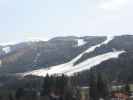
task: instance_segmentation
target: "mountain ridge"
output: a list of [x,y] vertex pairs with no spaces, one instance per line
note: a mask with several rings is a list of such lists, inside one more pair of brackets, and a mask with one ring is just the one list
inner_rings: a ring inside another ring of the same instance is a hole
[[[11,52],[5,54],[0,56],[0,58],[2,61],[2,65],[0,69],[1,74],[11,74],[23,76],[27,75],[31,75],[44,76],[48,73],[53,74],[63,74],[72,75],[75,73],[84,73],[84,71],[89,71],[89,69],[94,69],[98,71],[104,72],[107,74],[111,74],[112,70],[116,73],[118,72],[120,73],[119,77],[123,77],[122,76],[123,71],[119,72],[120,70],[125,70],[132,69],[131,65],[131,61],[133,60],[132,54],[133,56],[133,36],[131,35],[122,35],[120,36],[110,36],[110,40],[105,37],[106,36],[94,37],[90,36],[82,37],[60,37],[54,38],[46,42],[42,41],[34,42],[22,43],[15,45],[11,46]],[[122,64],[121,59],[124,61],[128,62],[130,63],[120,65]],[[117,77],[116,74],[112,75],[109,76]],[[127,66],[125,67],[116,67],[118,66]],[[79,43],[79,39],[81,39],[80,42],[82,43]],[[123,55],[127,55],[124,58]],[[132,70],[130,70],[130,73],[132,73]],[[112,62],[113,61],[112,65],[110,62]],[[130,60],[126,61],[126,59]],[[112,66],[116,66],[115,68]],[[96,60],[99,59],[101,60]],[[68,64],[67,66],[65,65]],[[29,73],[31,74],[26,74]]]

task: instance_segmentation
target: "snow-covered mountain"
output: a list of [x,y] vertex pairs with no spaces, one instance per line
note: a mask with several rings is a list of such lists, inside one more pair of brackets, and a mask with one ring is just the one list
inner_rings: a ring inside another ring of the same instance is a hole
[[112,36],[108,36],[106,40],[96,45],[90,47],[76,57],[74,58],[70,61],[64,64],[59,65],[55,66],[51,66],[50,68],[45,68],[29,72],[24,73],[24,75],[31,75],[29,74],[33,75],[46,76],[47,74],[51,75],[56,74],[62,74],[71,75],[75,73],[83,71],[89,69],[94,66],[100,64],[102,62],[112,58],[118,58],[120,54],[124,53],[126,51],[122,50],[119,51],[115,50],[117,51],[112,51],[104,54],[98,55],[94,57],[87,59],[79,64],[75,65],[73,64],[77,61],[86,53],[88,53],[92,52],[97,48],[103,46],[101,45],[106,45],[115,38]]
[[[61,74],[72,75],[75,73],[84,71],[89,70],[89,69],[94,67],[98,69],[103,63],[106,67],[105,69],[102,65],[102,70],[107,69],[105,70],[109,69],[111,70],[110,64],[107,63],[109,63],[113,60],[114,61],[116,61],[114,65],[115,67],[117,61],[117,66],[122,66],[118,64],[121,60],[121,58],[124,62],[127,58],[130,64],[132,60],[133,60],[133,51],[133,36],[131,35],[123,35],[121,36],[91,36],[77,37],[73,36],[65,37],[57,37],[47,41],[40,41],[24,42],[19,44],[13,45],[1,46],[0,49],[0,59],[1,65],[0,70],[1,74],[9,73],[14,74],[18,74],[23,76],[30,75],[44,76],[47,74],[51,75],[56,74]],[[126,55],[126,59],[124,59],[123,55]],[[118,68],[117,71],[122,69]],[[131,66],[132,65],[127,64]]]
[[[13,45],[2,46],[0,52],[0,59],[2,63],[1,64],[0,72],[3,73],[15,73],[29,71],[41,68],[45,68],[61,64],[65,63],[71,60],[88,48],[91,46],[95,45],[102,42],[107,38],[105,37],[94,37],[90,36],[82,37],[75,37],[72,36],[68,37],[57,37],[52,39],[48,41],[40,41],[24,42],[19,44]],[[11,48],[6,48],[9,47]]]

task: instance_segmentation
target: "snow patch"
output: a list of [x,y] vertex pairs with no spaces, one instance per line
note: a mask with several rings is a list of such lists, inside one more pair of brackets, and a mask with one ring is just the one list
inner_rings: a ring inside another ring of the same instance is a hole
[[78,45],[78,46],[82,46],[86,44],[86,42],[82,39],[77,39]]
[[5,47],[2,49],[6,54],[10,52],[11,50],[12,49],[8,46],[6,47]]

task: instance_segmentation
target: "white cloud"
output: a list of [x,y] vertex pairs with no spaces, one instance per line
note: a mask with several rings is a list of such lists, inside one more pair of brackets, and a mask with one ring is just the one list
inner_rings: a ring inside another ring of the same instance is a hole
[[125,6],[129,0],[102,0],[100,6],[100,8],[102,8],[106,10],[119,10]]

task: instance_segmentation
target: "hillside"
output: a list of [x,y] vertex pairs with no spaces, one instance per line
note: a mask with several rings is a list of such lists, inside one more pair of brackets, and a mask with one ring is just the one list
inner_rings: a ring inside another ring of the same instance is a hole
[[120,36],[111,36],[107,37],[103,36],[99,37],[94,36],[76,37],[72,36],[68,37],[57,37],[47,41],[37,41],[27,42],[21,43],[14,45],[1,46],[0,53],[1,65],[0,69],[1,75],[4,74],[12,75],[16,74],[22,76],[30,75],[41,76],[45,76],[47,73],[51,75],[56,74],[65,74],[69,76],[70,76],[76,73],[81,73],[81,76],[88,75],[89,75],[89,71],[90,69],[94,70],[98,72],[101,72],[109,76],[110,80],[114,80],[121,79],[119,80],[129,79],[131,80],[132,73],[133,52],[132,53],[133,47],[133,36],[131,35],[124,35]]

